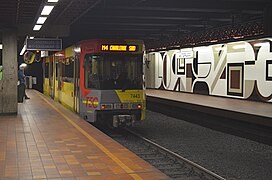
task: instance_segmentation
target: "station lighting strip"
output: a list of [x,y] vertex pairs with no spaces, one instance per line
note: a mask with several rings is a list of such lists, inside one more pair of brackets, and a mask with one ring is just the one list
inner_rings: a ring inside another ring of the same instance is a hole
[[[45,3],[43,8],[36,23],[33,28],[33,31],[39,31],[47,19],[54,7],[59,0],[47,0],[47,2]],[[20,53],[20,55],[23,55],[26,50],[26,46],[25,43]],[[30,37],[28,38],[32,39],[35,37]]]
[[[24,44],[22,49],[20,53],[20,55],[23,55],[26,50],[26,44]],[[33,37],[27,37],[25,38],[34,39],[34,37]]]
[[40,30],[42,26],[45,22],[48,17],[56,4],[59,1],[57,0],[47,0],[47,4],[46,2],[45,4],[37,21],[33,28],[34,31],[38,31]]

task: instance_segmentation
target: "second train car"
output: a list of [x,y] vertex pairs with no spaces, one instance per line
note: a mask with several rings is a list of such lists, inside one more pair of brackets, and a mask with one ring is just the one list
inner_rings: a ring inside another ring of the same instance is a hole
[[145,117],[146,102],[144,86],[144,67],[143,56],[144,48],[143,41],[139,40],[106,40],[97,39],[93,40],[84,40],[75,45],[53,54],[45,58],[43,62],[44,74],[44,93],[68,108],[76,112],[87,121],[91,122],[106,123],[111,126],[116,127],[124,125],[129,126],[137,122],[143,121]]

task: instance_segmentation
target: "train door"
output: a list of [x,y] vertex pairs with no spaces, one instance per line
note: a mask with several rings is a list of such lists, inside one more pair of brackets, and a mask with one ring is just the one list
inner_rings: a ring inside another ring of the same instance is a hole
[[79,113],[79,61],[80,63],[79,59],[79,56],[77,55],[75,55],[74,68],[74,111],[78,113]]
[[48,58],[44,58],[43,61],[42,65],[43,71],[43,91],[45,95],[49,96],[50,92],[50,87],[49,72],[49,67],[50,61],[49,63],[49,58],[47,57]]
[[49,94],[52,99],[54,99],[55,84],[55,80],[54,73],[55,75],[54,71],[55,67],[53,59],[53,57],[50,57],[49,68],[49,88],[50,86]]
[[55,59],[54,64],[55,65],[54,72],[54,100],[58,101],[58,87],[59,89],[58,84],[59,86],[58,79],[59,74],[58,76],[59,72],[59,64],[58,60]]
[[63,85],[62,76],[63,62],[62,64],[63,60],[62,60],[58,62],[58,72],[56,78],[57,76],[57,81],[58,85],[57,88],[58,98],[58,102],[62,102],[63,101],[62,98],[62,87]]

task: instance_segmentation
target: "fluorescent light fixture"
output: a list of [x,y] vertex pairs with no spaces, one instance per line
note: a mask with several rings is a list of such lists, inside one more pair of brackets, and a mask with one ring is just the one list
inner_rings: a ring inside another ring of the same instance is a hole
[[61,53],[56,53],[55,56],[58,57],[65,56]]
[[41,15],[49,15],[54,7],[55,6],[45,5],[41,13]]
[[243,37],[245,36],[236,36],[232,38],[236,39],[245,38]]
[[76,53],[80,53],[81,52],[81,48],[79,47],[75,47],[74,50]]
[[3,47],[2,43],[1,45],[0,43],[0,49],[4,48]]
[[42,25],[35,25],[33,29],[35,31],[39,31],[41,29]]
[[36,24],[44,24],[45,20],[46,22],[47,17],[39,17]]
[[209,42],[218,42],[218,40],[212,40]]
[[20,53],[20,55],[23,55],[26,49],[26,45],[24,45]]
[[28,38],[30,39],[34,39],[34,37],[32,36],[30,37]]
[[51,3],[51,2],[55,3],[59,1],[57,0],[48,0],[47,2]]

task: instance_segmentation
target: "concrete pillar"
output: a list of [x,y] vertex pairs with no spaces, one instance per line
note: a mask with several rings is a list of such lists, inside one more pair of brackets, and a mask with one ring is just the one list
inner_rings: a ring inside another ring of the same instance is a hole
[[265,9],[264,16],[264,32],[267,37],[272,37],[272,22],[271,24],[272,20],[272,2],[268,2],[270,3],[267,3],[267,5]]
[[17,40],[16,29],[7,29],[2,31],[2,41],[3,45],[2,54],[3,76],[2,83],[1,81],[0,88],[0,114],[17,114],[18,109],[17,100],[17,83],[18,79],[17,75],[18,71],[17,52]]

